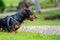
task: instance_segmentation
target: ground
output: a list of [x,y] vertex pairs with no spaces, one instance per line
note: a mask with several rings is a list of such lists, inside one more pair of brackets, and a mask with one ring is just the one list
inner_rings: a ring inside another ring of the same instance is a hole
[[30,32],[35,33],[43,34],[47,35],[45,34],[50,35],[60,35],[60,25],[41,25],[39,26],[21,26],[19,30],[17,31],[26,32]]
[[16,34],[4,32],[0,32],[0,40],[60,40],[60,36],[56,35],[47,35],[41,34],[33,33],[29,32],[31,33],[27,32],[19,32]]

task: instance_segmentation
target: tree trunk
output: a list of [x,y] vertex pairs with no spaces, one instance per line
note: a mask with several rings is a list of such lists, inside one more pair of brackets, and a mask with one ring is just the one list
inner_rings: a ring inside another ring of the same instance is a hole
[[55,7],[59,6],[58,5],[58,0],[53,0]]
[[35,0],[35,4],[36,12],[40,12],[40,5],[38,1],[39,0]]

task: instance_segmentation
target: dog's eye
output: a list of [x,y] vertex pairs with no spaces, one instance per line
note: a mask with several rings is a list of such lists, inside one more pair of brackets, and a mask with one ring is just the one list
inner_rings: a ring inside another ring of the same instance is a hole
[[26,13],[25,9],[22,13]]

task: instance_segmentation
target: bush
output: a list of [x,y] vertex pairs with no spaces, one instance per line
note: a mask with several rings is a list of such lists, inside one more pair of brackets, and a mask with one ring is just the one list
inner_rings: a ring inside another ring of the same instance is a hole
[[60,0],[57,1],[60,3]]
[[0,1],[0,13],[4,12],[5,6],[4,2],[1,0]]

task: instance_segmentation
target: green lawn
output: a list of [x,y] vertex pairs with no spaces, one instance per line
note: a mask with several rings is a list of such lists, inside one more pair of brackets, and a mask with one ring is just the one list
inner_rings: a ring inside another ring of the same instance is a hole
[[19,32],[15,34],[11,33],[4,32],[0,32],[0,40],[60,40],[60,36],[58,35],[47,35],[35,33],[25,32]]
[[52,16],[58,14],[60,14],[60,11],[51,11],[51,12],[39,13],[34,14],[37,16],[37,19],[33,20],[35,21],[30,21],[28,20],[24,21],[22,25],[28,25],[26,26],[31,25],[60,25],[60,19],[52,20],[44,20],[45,16]]

